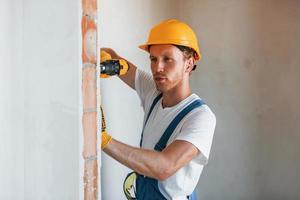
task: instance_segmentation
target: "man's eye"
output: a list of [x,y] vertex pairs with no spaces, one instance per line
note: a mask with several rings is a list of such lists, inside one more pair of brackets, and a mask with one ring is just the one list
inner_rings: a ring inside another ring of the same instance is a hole
[[166,57],[164,59],[165,62],[172,62],[174,60],[172,58]]
[[153,57],[150,57],[150,61],[153,62],[155,62],[157,59]]

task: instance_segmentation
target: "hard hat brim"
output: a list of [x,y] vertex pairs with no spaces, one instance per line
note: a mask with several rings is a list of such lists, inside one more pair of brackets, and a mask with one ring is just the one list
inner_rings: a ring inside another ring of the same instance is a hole
[[[150,45],[160,45],[164,44],[177,45],[177,44],[163,43],[153,44],[146,43],[148,44],[139,45],[138,47],[143,50],[149,53],[150,53],[149,48]],[[195,51],[196,53],[195,57],[194,57],[196,61],[198,61],[202,58],[201,57],[198,53],[199,52]],[[182,45],[180,44],[178,44],[178,45]]]
[[150,45],[148,44],[145,44],[137,46],[141,49],[146,51],[149,52],[148,46]]

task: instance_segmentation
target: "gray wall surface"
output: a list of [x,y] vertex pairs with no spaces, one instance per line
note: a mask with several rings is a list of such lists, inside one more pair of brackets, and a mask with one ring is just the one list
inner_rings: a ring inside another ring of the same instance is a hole
[[214,0],[196,0],[186,1],[180,0],[177,8],[180,18],[188,22],[197,32],[203,54],[203,59],[192,78],[192,84],[195,91],[212,107],[217,117],[217,125],[209,163],[204,170],[198,186],[198,192],[200,199],[246,200],[258,199],[262,200],[269,199],[276,200],[289,199],[293,200],[300,199],[300,99],[300,1],[294,0],[230,0],[226,1]]

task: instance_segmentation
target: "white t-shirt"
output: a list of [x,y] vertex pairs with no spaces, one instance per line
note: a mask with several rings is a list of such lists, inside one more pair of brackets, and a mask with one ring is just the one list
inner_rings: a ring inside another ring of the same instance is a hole
[[[203,105],[193,110],[185,116],[177,126],[167,144],[168,145],[175,140],[183,140],[191,143],[198,148],[201,153],[186,165],[180,169],[173,175],[164,181],[158,181],[158,186],[161,192],[167,199],[178,200],[186,200],[186,196],[190,194],[194,191],[203,169],[203,166],[208,162],[209,155],[216,123],[216,119],[214,114],[206,104]],[[157,103],[153,109],[144,130],[142,148],[147,149],[153,149],[170,123],[177,115],[184,108],[190,103],[196,99],[201,99],[195,94],[191,95],[174,106],[163,108],[162,105],[162,97]],[[160,92],[156,88],[152,75],[141,70],[137,69],[135,79],[135,88],[140,98],[142,107],[143,107],[145,113],[144,122],[154,98],[158,96]]]

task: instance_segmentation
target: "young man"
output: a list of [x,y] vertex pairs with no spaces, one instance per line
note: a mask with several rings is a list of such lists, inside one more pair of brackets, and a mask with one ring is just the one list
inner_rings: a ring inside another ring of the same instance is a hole
[[[137,173],[136,188],[136,195],[138,200],[168,199],[185,200],[191,195],[195,188],[198,181],[204,165],[207,163],[212,142],[216,121],[215,115],[205,103],[203,103],[197,95],[192,93],[189,81],[190,76],[195,67],[195,62],[201,58],[196,36],[191,28],[186,24],[177,20],[172,19],[161,22],[151,29],[147,43],[139,47],[150,53],[151,67],[152,75],[138,69],[131,63],[127,61],[130,67],[128,73],[119,77],[128,85],[136,91],[140,98],[145,113],[144,126],[141,138],[141,148],[132,147],[111,138],[111,136],[105,133],[102,137],[103,141],[102,145],[103,151],[121,163],[132,169]],[[122,58],[111,49],[105,48],[103,50],[110,54],[114,60]]]

